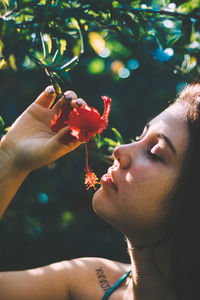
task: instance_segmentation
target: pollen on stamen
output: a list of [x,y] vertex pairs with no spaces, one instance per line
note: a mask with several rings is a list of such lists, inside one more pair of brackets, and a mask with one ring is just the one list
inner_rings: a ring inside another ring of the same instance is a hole
[[98,178],[95,173],[94,173],[90,170],[88,170],[85,177],[85,182],[84,182],[86,186],[86,190],[87,190],[93,187],[94,189],[95,191],[96,189],[96,185],[101,183],[98,180]]

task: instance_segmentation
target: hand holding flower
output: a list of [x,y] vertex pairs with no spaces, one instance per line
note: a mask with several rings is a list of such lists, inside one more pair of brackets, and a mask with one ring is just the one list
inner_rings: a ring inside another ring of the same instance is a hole
[[[19,170],[28,173],[32,170],[45,165],[55,160],[74,149],[80,145],[80,141],[70,136],[70,127],[66,126],[57,133],[53,132],[49,127],[50,120],[54,117],[54,115],[59,113],[60,109],[67,104],[64,96],[51,108],[50,108],[56,97],[54,89],[50,86],[38,97],[34,103],[29,106],[26,110],[14,123],[10,128],[7,134],[1,139],[1,149],[7,156],[12,161],[12,165]],[[71,103],[74,108],[78,106],[77,102],[84,105],[87,104],[82,100],[78,100],[76,94],[73,92],[69,91],[65,93],[65,97],[71,98]],[[59,141],[63,136],[70,137],[69,144],[61,144]]]

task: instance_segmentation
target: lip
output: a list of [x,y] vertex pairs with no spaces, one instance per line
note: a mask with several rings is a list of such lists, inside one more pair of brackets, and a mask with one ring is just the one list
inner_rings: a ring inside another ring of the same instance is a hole
[[115,183],[111,174],[107,173],[108,174],[104,174],[101,179],[102,186],[103,185],[105,185],[113,189],[117,192],[118,190],[117,185]]

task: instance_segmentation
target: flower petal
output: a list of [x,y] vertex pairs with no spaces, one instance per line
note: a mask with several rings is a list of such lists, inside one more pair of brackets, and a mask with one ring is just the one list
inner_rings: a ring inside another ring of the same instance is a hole
[[69,117],[68,124],[70,127],[72,131],[72,135],[79,139],[80,141],[84,141],[86,142],[90,140],[91,136],[94,136],[101,126],[101,117],[98,111],[94,108],[93,108],[86,105],[84,106],[79,108],[75,108],[70,112]]
[[56,133],[61,129],[67,126],[67,122],[69,117],[70,109],[69,111],[69,106],[67,104],[63,104],[60,110],[58,115],[55,115],[53,120],[51,120],[50,129],[51,127],[52,131],[56,132]]
[[111,106],[111,98],[110,98],[106,96],[102,96],[102,98],[104,102],[104,112],[101,118],[102,120],[106,120],[108,123],[108,117],[110,112]]

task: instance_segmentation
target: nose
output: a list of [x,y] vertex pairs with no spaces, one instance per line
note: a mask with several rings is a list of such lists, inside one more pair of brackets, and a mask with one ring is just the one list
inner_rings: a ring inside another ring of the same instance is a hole
[[117,160],[120,165],[122,169],[126,169],[130,166],[131,162],[131,153],[129,148],[131,144],[124,144],[126,145],[121,145],[116,147],[114,150],[113,154],[115,159]]

